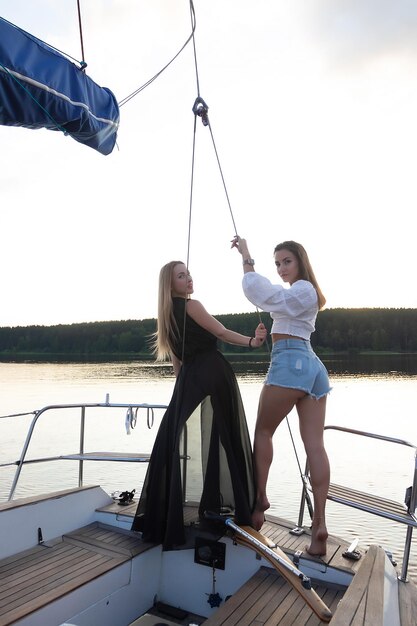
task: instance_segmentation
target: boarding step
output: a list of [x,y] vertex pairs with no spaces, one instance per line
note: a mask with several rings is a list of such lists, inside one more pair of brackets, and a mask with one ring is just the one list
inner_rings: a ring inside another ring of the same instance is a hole
[[129,624],[129,626],[200,626],[206,622],[206,618],[202,616],[190,613],[186,610],[179,608],[160,602],[156,602],[150,610]]
[[376,624],[383,624],[384,590],[385,556],[383,549],[372,545],[366,554],[358,571],[340,603],[337,610],[332,619],[332,626],[344,626],[352,623],[354,618],[358,626],[369,623]]
[[99,523],[94,523],[15,555],[0,560],[0,626],[6,626],[39,610],[43,607],[128,561],[138,554],[147,550],[152,546],[143,542],[136,534],[107,526]]
[[[394,587],[390,592],[386,574],[386,564],[387,556],[382,548],[372,544],[363,559],[360,567],[343,597],[331,621],[331,626],[345,626],[351,624],[357,626],[394,624],[398,611],[398,601],[395,595],[395,590],[398,597],[398,584],[396,578],[392,579]],[[401,626],[411,626],[416,622],[401,621]],[[393,608],[392,614],[383,614],[390,604]]]
[[[249,580],[210,617],[204,622],[204,626],[253,626],[267,623],[276,626],[292,624],[314,626],[320,626],[324,624],[292,586],[272,568],[262,566]],[[326,587],[322,585],[313,585],[316,592],[333,613],[344,594],[342,589]]]
[[61,455],[59,459],[69,460],[90,461],[99,461],[128,462],[132,462],[143,463],[148,462],[150,458],[150,454],[146,453],[113,452],[112,452],[86,452],[80,453]]
[[417,528],[417,518],[415,514],[409,513],[406,507],[400,503],[371,494],[366,493],[344,486],[331,483],[328,494],[328,499],[351,507],[395,521]]

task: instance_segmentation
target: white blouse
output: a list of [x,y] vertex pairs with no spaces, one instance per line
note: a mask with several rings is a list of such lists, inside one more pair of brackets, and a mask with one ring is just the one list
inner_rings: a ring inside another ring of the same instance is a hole
[[242,283],[244,292],[249,301],[261,309],[270,313],[273,322],[271,332],[296,336],[308,340],[315,329],[315,322],[318,311],[318,299],[316,290],[310,282],[305,280],[299,280],[294,283],[289,288],[285,288],[281,285],[272,284],[268,279],[255,272],[248,272],[244,275]]

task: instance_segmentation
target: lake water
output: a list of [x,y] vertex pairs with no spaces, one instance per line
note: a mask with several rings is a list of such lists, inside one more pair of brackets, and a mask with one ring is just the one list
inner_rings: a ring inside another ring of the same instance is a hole
[[[108,393],[111,402],[127,404],[131,403],[168,404],[175,380],[170,367],[150,362],[121,361],[96,363],[0,362],[0,416],[29,412],[50,404],[93,403],[104,402]],[[328,400],[327,425],[342,426],[402,439],[417,445],[417,365],[415,356],[382,357],[378,356],[358,359],[325,358],[333,388]],[[348,485],[402,502],[407,487],[411,485],[415,451],[411,448],[330,431],[326,435],[326,444],[331,464],[332,482]],[[94,410],[92,417],[87,420],[86,437],[86,450],[117,450],[149,452],[163,411],[156,412],[153,429],[148,429],[145,412],[139,412],[137,427],[127,436],[125,425],[126,409]],[[272,513],[297,522],[301,490],[298,465],[288,426],[285,421],[276,432],[274,440],[274,456],[268,487]],[[329,531],[350,541],[358,537],[363,547],[376,542],[392,552],[397,561],[401,562],[406,526],[396,527],[390,522],[329,502],[327,507]],[[28,458],[76,452],[79,445],[78,434],[79,412],[62,415],[52,411],[38,422]],[[60,461],[53,464],[32,464],[23,470],[17,497],[77,485],[77,464],[67,461]],[[85,463],[84,482],[88,484],[100,482],[109,491],[132,489],[140,490],[146,469],[143,464]],[[254,430],[258,398],[267,364],[254,355],[251,360],[240,361],[235,357],[233,362],[244,402],[250,433]],[[18,459],[32,415],[0,419],[1,454],[0,464]],[[305,457],[298,431],[297,417],[295,413],[288,417],[300,464],[304,469]],[[6,467],[0,471],[0,499],[6,501],[15,469]],[[409,571],[411,577],[417,582],[417,535],[413,542]]]

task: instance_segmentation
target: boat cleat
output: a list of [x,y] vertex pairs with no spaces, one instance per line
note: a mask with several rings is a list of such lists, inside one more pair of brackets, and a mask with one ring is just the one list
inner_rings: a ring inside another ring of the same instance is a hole
[[361,558],[361,554],[356,548],[360,539],[356,538],[347,549],[342,554],[343,557],[351,560],[355,560],[357,561]]

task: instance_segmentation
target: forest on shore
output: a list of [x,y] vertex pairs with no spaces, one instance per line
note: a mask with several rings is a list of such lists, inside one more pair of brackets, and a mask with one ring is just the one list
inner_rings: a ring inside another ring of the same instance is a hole
[[[109,321],[47,326],[0,327],[0,353],[3,357],[23,355],[102,356],[118,356],[127,355],[142,358],[151,357],[150,339],[156,328],[156,319],[145,319],[141,320]],[[353,309],[344,309],[340,308],[321,311],[318,316],[311,342],[318,353],[344,352],[351,354],[373,351],[380,352],[413,353],[417,351],[417,309],[389,309],[385,308]],[[260,319],[270,330],[271,320],[268,314],[249,313],[216,315],[216,318],[227,327],[245,335],[252,335]],[[233,346],[219,342],[220,349],[227,353],[238,353],[243,351],[242,347]]]

